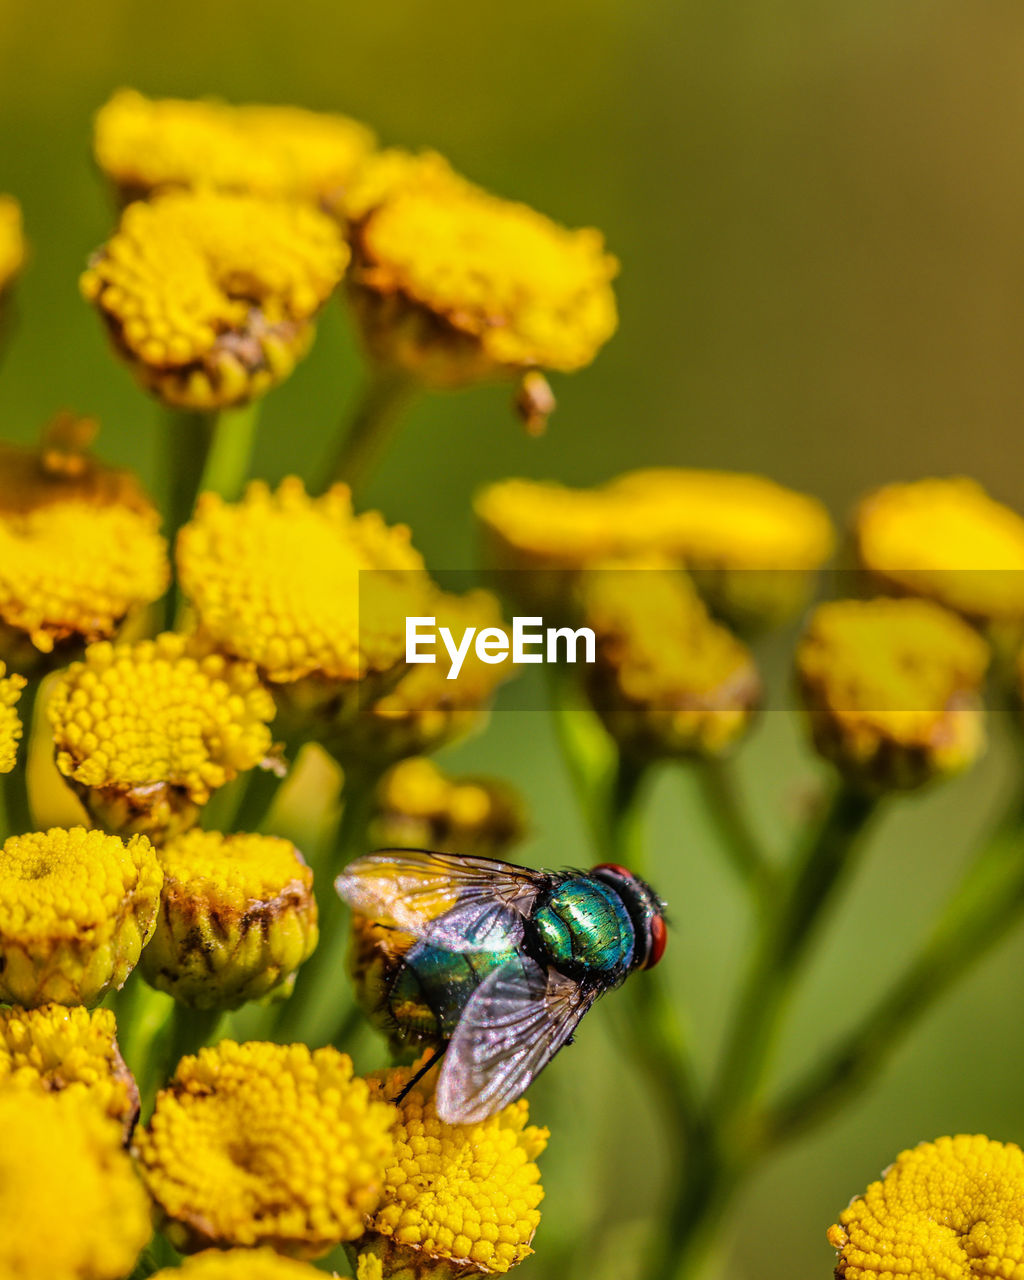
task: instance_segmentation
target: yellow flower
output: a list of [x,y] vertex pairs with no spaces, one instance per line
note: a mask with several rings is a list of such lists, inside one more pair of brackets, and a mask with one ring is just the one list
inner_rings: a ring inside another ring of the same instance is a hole
[[732,747],[749,726],[762,689],[750,652],[731,633],[711,620],[704,605],[686,575],[676,570],[621,567],[590,573],[583,586],[584,618],[596,635],[596,664],[585,669],[589,697],[608,730],[626,751],[641,758],[688,755],[718,756]]
[[[485,380],[516,378],[541,368],[572,372],[589,364],[617,327],[617,312],[611,282],[619,267],[605,249],[602,235],[594,229],[568,230],[521,203],[500,199],[453,173],[441,158],[431,153],[418,157],[386,152],[370,159],[342,203],[350,224],[354,264],[350,292],[371,354],[381,363],[406,369],[425,386],[458,387]],[[534,376],[527,388],[527,424],[542,430],[544,393]]]
[[450,777],[427,758],[415,757],[398,762],[381,780],[376,795],[377,814],[371,831],[374,845],[429,849],[492,857],[504,857],[510,847],[523,839],[526,833],[525,804],[514,788],[500,780],[480,777]]
[[330,1047],[312,1052],[304,1045],[222,1042],[216,1047],[182,1059],[168,1088],[159,1094],[150,1126],[136,1136],[135,1153],[149,1190],[169,1221],[165,1229],[175,1246],[189,1252],[203,1247],[266,1244],[294,1256],[315,1257],[361,1233],[365,1216],[379,1204],[384,1164],[393,1160],[393,1108],[371,1100],[369,1085],[352,1075],[351,1060]]
[[890,1167],[843,1211],[826,1235],[839,1254],[835,1271],[838,1280],[886,1280],[897,1275],[912,1280],[969,1280],[973,1277],[1016,1277],[1024,1273],[1024,1221],[1019,1210],[1024,1197],[1024,1154],[1017,1145],[989,1140],[985,1135],[943,1137],[902,1152]]
[[834,532],[825,507],[815,498],[788,489],[763,476],[739,473],[662,468],[633,472],[620,477],[607,488],[611,501],[624,504],[619,519],[635,520],[647,526],[652,547],[687,568],[713,610],[740,625],[776,624],[800,610],[808,598],[817,571],[834,551]]
[[429,583],[406,526],[388,527],[376,511],[354,516],[348,489],[338,485],[319,498],[308,497],[300,480],[291,476],[274,492],[261,482],[251,483],[242,502],[226,503],[214,494],[202,494],[193,519],[179,534],[177,554],[180,582],[195,612],[200,632],[222,651],[254,662],[286,711],[297,716],[314,709],[335,720],[404,661],[406,614],[419,614]]
[[[439,638],[434,649],[437,662],[410,665],[391,688],[357,715],[354,721],[343,718],[336,735],[327,734],[326,743],[342,762],[359,765],[367,761],[386,763],[414,754],[432,752],[484,726],[489,702],[500,684],[513,677],[515,669],[508,660],[495,664],[482,662],[473,645],[467,653],[456,679],[448,680],[449,663],[443,643]],[[423,603],[421,616],[434,617],[436,628],[447,627],[458,640],[470,626],[479,632],[491,628],[506,634],[498,601],[487,591],[471,591],[462,596],[438,592]],[[404,625],[405,614],[395,619]]]
[[18,746],[22,736],[22,724],[16,709],[17,703],[26,684],[25,678],[14,673],[7,677],[5,664],[0,660],[0,774],[10,772],[15,768]]
[[62,1280],[119,1280],[130,1272],[152,1232],[149,1201],[122,1146],[122,1132],[79,1091],[45,1094],[40,1091],[15,1088],[0,1090],[0,1218],[6,1226],[0,1237],[0,1275],[11,1280],[32,1280],[36,1277],[58,1277]]
[[298,967],[309,957],[317,943],[317,908],[312,892],[313,875],[290,840],[269,836],[193,830],[168,843],[158,854],[165,875],[156,933],[142,955],[141,970],[149,983],[189,1007],[230,1009],[273,992],[290,993]]
[[18,203],[12,196],[0,194],[0,297],[7,290],[23,266],[25,257],[25,246],[22,231],[21,209]]
[[913,788],[931,779],[960,771],[974,762],[984,746],[984,728],[979,693],[989,658],[987,645],[968,625],[930,601],[882,599],[871,601],[841,601],[824,604],[814,611],[796,655],[797,672],[816,748],[852,781],[869,788]]
[[38,1085],[49,1091],[81,1092],[121,1126],[127,1139],[139,1113],[139,1092],[117,1046],[115,1016],[109,1009],[68,1008],[51,1004],[31,1010],[12,1008],[0,1010],[0,1093],[10,1084]]
[[576,490],[550,483],[511,479],[493,484],[477,495],[474,508],[484,534],[486,556],[511,594],[528,604],[562,612],[580,572],[620,558],[685,567],[714,611],[741,625],[775,624],[799,609],[810,591],[816,572],[832,553],[834,537],[828,515],[818,501],[755,475],[665,468],[629,473],[599,488]]
[[50,424],[39,447],[27,448],[0,442],[0,647],[11,664],[26,672],[46,665],[40,656],[112,636],[125,618],[164,594],[169,577],[166,543],[159,533],[160,516],[130,472],[104,466],[87,451],[96,430],[95,422],[64,413]]
[[990,498],[979,484],[967,478],[933,479],[887,486],[863,498],[855,514],[854,531],[858,560],[880,586],[891,592],[928,597],[978,623],[1020,622],[1024,617],[1024,520],[1014,511]]
[[124,199],[133,199],[167,187],[206,187],[271,196],[285,196],[314,201],[331,198],[346,184],[355,168],[373,148],[374,136],[367,127],[345,116],[313,112],[290,106],[232,105],[216,100],[150,99],[131,89],[116,91],[95,116],[94,153],[98,166],[113,182]]
[[178,634],[164,633],[155,639],[118,647],[105,642],[88,647],[84,661],[72,664],[56,684],[47,710],[55,738],[57,768],[70,780],[90,812],[104,825],[119,831],[138,830],[162,840],[192,825],[211,793],[242,772],[268,762],[272,741],[268,723],[276,713],[271,695],[261,686],[253,664],[232,661]]
[[0,1001],[30,1007],[48,1003],[94,1005],[112,988],[120,988],[135,965],[154,928],[163,876],[149,840],[139,835],[124,843],[119,837],[82,827],[11,836],[0,849]]
[[338,283],[347,265],[348,251],[332,219],[310,207],[254,196],[201,190],[173,191],[127,207],[115,235],[92,259],[80,282],[83,296],[99,308],[116,345],[143,386],[168,405],[206,411],[246,404],[286,378],[308,349],[314,334],[313,320]]
[[284,1256],[268,1248],[251,1249],[208,1250],[185,1259],[179,1267],[170,1267],[155,1273],[150,1280],[322,1280],[324,1273],[308,1263]]
[[[358,1253],[385,1258],[384,1273],[392,1276],[406,1268],[419,1277],[439,1263],[438,1275],[502,1274],[531,1254],[530,1244],[540,1220],[539,1204],[544,1196],[536,1160],[548,1144],[549,1130],[528,1124],[528,1104],[520,1100],[482,1123],[453,1127],[438,1120],[430,1091],[424,1080],[401,1101],[395,1132],[395,1156],[386,1166],[382,1204],[368,1220],[366,1233],[355,1246]],[[392,1098],[406,1085],[414,1068],[397,1068],[371,1077],[379,1093]]]

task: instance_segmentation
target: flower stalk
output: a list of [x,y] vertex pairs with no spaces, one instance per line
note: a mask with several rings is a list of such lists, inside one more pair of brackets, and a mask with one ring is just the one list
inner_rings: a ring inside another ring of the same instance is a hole
[[396,366],[376,362],[371,367],[352,407],[343,420],[329,465],[323,477],[321,492],[335,483],[346,483],[355,493],[362,490],[380,459],[404,411],[421,386],[415,376]]

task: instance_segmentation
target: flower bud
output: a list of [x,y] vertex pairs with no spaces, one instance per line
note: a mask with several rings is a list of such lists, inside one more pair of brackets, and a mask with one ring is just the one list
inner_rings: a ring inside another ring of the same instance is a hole
[[270,994],[287,995],[294,984],[297,968],[311,955],[317,943],[317,908],[312,892],[312,873],[290,841],[278,837],[193,830],[169,842],[158,853],[165,876],[155,934],[142,956],[141,971],[149,983],[189,1007],[199,1009],[229,1009]]

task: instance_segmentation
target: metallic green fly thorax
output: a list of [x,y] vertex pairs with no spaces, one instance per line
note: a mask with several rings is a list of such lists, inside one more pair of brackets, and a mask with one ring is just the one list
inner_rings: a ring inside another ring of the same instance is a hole
[[622,902],[611,889],[585,876],[574,876],[557,885],[532,915],[530,923],[543,941],[549,963],[567,970],[583,969],[604,972],[617,969],[627,971],[634,951],[634,930]]

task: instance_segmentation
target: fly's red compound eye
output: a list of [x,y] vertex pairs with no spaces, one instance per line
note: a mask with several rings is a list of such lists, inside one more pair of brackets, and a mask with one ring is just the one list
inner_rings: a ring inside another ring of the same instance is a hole
[[618,864],[606,863],[602,863],[592,868],[591,873],[592,874],[602,871],[607,871],[627,879],[632,880],[636,878],[634,874],[628,869]]
[[651,918],[649,926],[649,953],[644,968],[649,969],[655,966],[661,959],[664,953],[667,939],[667,927],[664,919],[659,913]]

